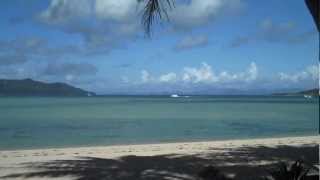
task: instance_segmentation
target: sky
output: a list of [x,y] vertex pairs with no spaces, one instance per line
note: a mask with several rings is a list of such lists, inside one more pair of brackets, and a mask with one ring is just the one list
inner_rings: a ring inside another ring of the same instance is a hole
[[248,0],[175,0],[175,7],[171,9],[167,7],[169,19],[156,22],[152,29],[152,34],[150,38],[145,34],[141,21],[142,11],[144,3],[133,0],[1,0],[0,5],[0,79],[22,79],[29,78],[40,81],[49,82],[64,82],[100,94],[168,94],[172,93],[191,94],[261,94],[273,92],[314,88],[319,86],[319,36],[314,23],[303,0],[270,0],[266,1]]

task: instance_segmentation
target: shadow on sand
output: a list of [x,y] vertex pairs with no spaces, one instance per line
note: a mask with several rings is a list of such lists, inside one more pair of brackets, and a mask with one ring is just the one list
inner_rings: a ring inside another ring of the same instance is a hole
[[[139,179],[150,180],[170,179],[183,180],[198,179],[197,174],[205,167],[211,165],[215,167],[225,174],[230,176],[233,179],[243,179],[248,180],[257,178],[266,175],[266,169],[270,168],[273,163],[281,161],[291,162],[295,160],[300,159],[311,164],[317,164],[319,157],[319,149],[317,145],[299,147],[289,146],[279,146],[274,148],[266,147],[245,148],[233,149],[227,152],[222,152],[214,151],[220,149],[211,149],[211,152],[205,154],[187,155],[172,154],[168,155],[146,156],[124,156],[117,159],[108,159],[89,157],[80,157],[75,160],[59,160],[37,163],[32,163],[22,164],[27,168],[32,168],[33,172],[12,174],[6,176],[1,178],[29,178],[31,179],[41,177],[74,177],[79,180],[95,179],[118,180],[135,180]],[[271,164],[262,162],[272,162]]]

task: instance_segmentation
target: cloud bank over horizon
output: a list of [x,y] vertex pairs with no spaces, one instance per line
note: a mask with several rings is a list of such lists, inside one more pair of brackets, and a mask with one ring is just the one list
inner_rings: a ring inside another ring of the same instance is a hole
[[49,82],[64,82],[102,94],[115,93],[153,93],[174,92],[199,93],[204,92],[221,93],[233,90],[240,92],[264,92],[285,89],[303,89],[319,87],[319,73],[317,33],[303,2],[290,2],[296,11],[292,11],[285,6],[288,0],[281,2],[274,0],[259,3],[241,0],[176,0],[175,8],[167,10],[170,19],[155,24],[152,39],[146,38],[141,21],[142,12],[145,2],[140,3],[135,0],[50,0],[35,2],[26,5],[17,0],[13,0],[0,6],[7,9],[0,12],[4,20],[0,22],[1,31],[0,38],[0,78],[15,79],[29,78]]

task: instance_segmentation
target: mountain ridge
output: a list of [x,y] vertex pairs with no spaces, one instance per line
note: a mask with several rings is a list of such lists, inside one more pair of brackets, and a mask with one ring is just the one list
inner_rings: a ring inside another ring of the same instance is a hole
[[295,92],[279,93],[275,93],[272,95],[281,95],[288,96],[293,95],[291,96],[296,95],[308,95],[315,96],[319,96],[319,89],[317,88],[312,89],[306,90]]
[[93,92],[88,91],[78,88],[72,86],[66,83],[57,82],[51,83],[49,83],[38,81],[33,80],[29,78],[25,79],[20,79],[22,80],[13,79],[0,79],[0,96],[93,96],[97,95]]

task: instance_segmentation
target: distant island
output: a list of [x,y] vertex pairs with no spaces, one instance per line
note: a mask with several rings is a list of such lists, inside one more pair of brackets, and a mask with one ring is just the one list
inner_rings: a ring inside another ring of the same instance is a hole
[[0,96],[95,96],[96,94],[92,92],[86,91],[79,88],[74,87],[65,83],[48,83],[37,81],[30,79],[16,80],[0,79]]
[[287,96],[293,96],[304,95],[315,96],[319,96],[319,89],[315,88],[316,89],[312,89],[303,91],[296,92],[286,93],[275,93],[272,95]]

